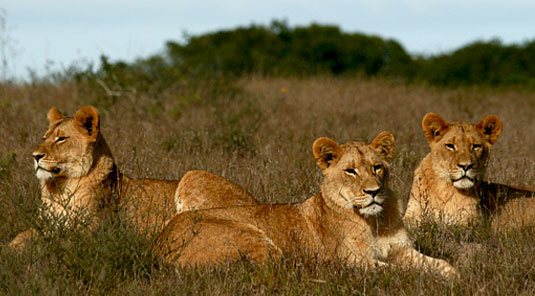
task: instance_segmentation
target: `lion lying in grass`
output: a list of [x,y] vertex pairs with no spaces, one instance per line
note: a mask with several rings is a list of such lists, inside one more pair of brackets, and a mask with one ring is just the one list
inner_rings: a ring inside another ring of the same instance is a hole
[[[79,109],[73,118],[66,117],[53,106],[48,113],[49,126],[43,137],[43,141],[33,153],[35,172],[40,184],[42,202],[51,215],[63,219],[68,223],[85,215],[93,220],[92,225],[98,224],[98,216],[103,211],[122,207],[126,209],[127,215],[140,231],[159,233],[169,219],[175,214],[173,196],[178,184],[177,180],[172,181],[148,179],[134,180],[122,174],[118,169],[108,146],[100,131],[100,117],[96,108],[87,106]],[[28,230],[16,236],[9,245],[12,249],[22,249],[28,240],[35,234],[35,230]]]
[[486,167],[491,147],[497,140],[502,130],[502,123],[498,117],[491,115],[485,117],[475,125],[462,121],[450,122],[446,123],[438,114],[428,112],[423,119],[422,124],[423,130],[432,151],[422,161],[416,170],[404,220],[408,224],[418,224],[426,217],[438,223],[465,225],[472,222],[480,222],[488,218],[495,228],[515,226],[521,226],[535,222],[535,199],[522,197],[535,197],[533,191],[482,181],[481,177]]
[[251,205],[196,211],[187,211],[175,216],[157,239],[156,251],[168,262],[181,266],[216,263],[226,260],[247,256],[250,260],[262,262],[267,258],[280,256],[284,252],[291,252],[299,249],[318,256],[322,259],[339,258],[351,265],[380,266],[390,263],[404,267],[436,272],[449,277],[456,273],[455,269],[445,261],[425,256],[414,249],[402,222],[397,200],[387,186],[389,163],[394,145],[394,137],[388,132],[381,132],[370,145],[359,142],[350,142],[340,145],[328,138],[320,138],[313,144],[313,153],[324,176],[320,193],[300,204]]

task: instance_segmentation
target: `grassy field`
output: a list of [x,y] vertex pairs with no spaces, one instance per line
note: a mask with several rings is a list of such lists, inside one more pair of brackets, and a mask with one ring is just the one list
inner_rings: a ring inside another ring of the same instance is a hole
[[[72,116],[81,105],[94,104],[102,115],[101,129],[121,170],[129,176],[168,179],[178,179],[190,169],[204,169],[222,176],[243,186],[262,202],[270,203],[302,201],[319,191],[321,175],[312,156],[311,145],[316,138],[326,135],[341,143],[348,140],[371,141],[380,131],[389,130],[395,135],[396,143],[390,185],[402,200],[406,200],[411,186],[413,171],[429,149],[421,129],[421,120],[427,112],[436,112],[448,120],[466,120],[474,123],[488,114],[494,114],[503,120],[504,130],[492,151],[486,178],[496,182],[535,188],[535,119],[535,93],[510,89],[467,88],[459,89],[443,89],[384,80],[341,79],[328,77],[297,79],[249,77],[228,86],[208,82],[198,86],[179,84],[154,95],[123,89],[114,94],[71,83],[58,85],[40,84],[20,86],[0,84],[0,243],[6,244],[19,232],[36,225],[49,229],[52,235],[41,239],[41,246],[19,255],[6,248],[0,248],[0,295],[34,294],[45,295],[165,295],[188,294],[224,295],[248,294],[319,295],[531,295],[535,294],[534,243],[535,228],[499,233],[494,232],[482,225],[459,229],[444,229],[432,224],[412,233],[418,248],[426,254],[446,259],[459,269],[461,280],[455,283],[443,282],[430,275],[390,268],[374,271],[350,268],[338,262],[321,262],[300,254],[287,254],[283,260],[256,266],[244,260],[220,266],[178,270],[162,264],[150,252],[151,240],[139,237],[123,221],[109,220],[94,234],[81,233],[40,220],[36,210],[39,204],[38,184],[33,172],[31,153],[37,146],[47,126],[46,114],[51,105]],[[462,251],[461,245],[477,243],[482,247],[469,251]]]

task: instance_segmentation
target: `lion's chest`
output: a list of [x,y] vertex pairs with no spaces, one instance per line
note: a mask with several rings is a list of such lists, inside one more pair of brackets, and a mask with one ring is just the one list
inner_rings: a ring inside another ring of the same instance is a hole
[[368,225],[360,225],[357,223],[349,222],[339,223],[335,230],[339,241],[341,243],[336,250],[337,254],[340,258],[350,257],[356,260],[368,259],[372,258],[374,259],[381,258],[383,252],[382,247],[377,235],[374,232]]
[[78,216],[89,214],[94,214],[97,208],[97,202],[95,199],[94,194],[95,190],[78,185],[74,186],[71,184],[66,184],[60,189],[56,186],[48,186],[46,185],[42,186],[41,199],[47,211],[54,217],[71,219]]
[[63,217],[67,216],[68,212],[66,210],[65,206],[64,206],[60,203],[55,201],[52,196],[48,195],[48,196],[43,195],[42,201],[45,208],[53,217]]
[[[482,218],[479,204],[479,200],[475,197],[468,194],[466,190],[458,190],[449,182],[441,178],[435,177],[429,174],[420,173],[416,177],[417,179],[413,185],[416,186],[411,193],[413,198],[418,201],[418,205],[421,213],[431,218],[437,222],[441,222],[457,224],[458,223],[465,224],[470,221],[479,222]],[[411,207],[415,206],[411,203]]]
[[474,222],[480,222],[482,218],[481,212],[479,206],[479,202],[476,198],[468,196],[458,192],[452,192],[454,193],[449,193],[450,199],[442,205],[440,203],[437,208],[442,210],[437,213],[443,215],[443,220],[447,223],[458,223],[465,224],[471,221]]

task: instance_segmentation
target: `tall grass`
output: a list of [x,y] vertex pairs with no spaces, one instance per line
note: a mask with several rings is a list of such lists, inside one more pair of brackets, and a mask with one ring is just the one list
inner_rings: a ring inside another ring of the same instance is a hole
[[230,85],[209,82],[202,85],[177,84],[156,94],[125,89],[113,99],[98,87],[66,82],[61,84],[0,85],[0,243],[6,244],[19,232],[37,225],[46,233],[29,249],[18,255],[6,248],[0,249],[0,294],[123,295],[165,295],[188,294],[224,295],[245,294],[407,295],[452,294],[533,294],[535,278],[532,262],[535,252],[532,241],[535,231],[531,228],[501,233],[492,232],[488,227],[443,228],[431,223],[412,233],[417,245],[424,253],[451,261],[460,270],[460,282],[445,283],[429,275],[392,268],[370,271],[345,266],[340,262],[323,262],[298,254],[285,254],[284,260],[268,262],[264,265],[252,265],[245,259],[222,265],[177,270],[162,264],[150,253],[152,240],[138,235],[120,216],[106,220],[99,229],[91,232],[59,227],[51,221],[41,218],[37,181],[33,172],[31,155],[47,126],[46,113],[52,105],[71,116],[81,105],[96,104],[102,116],[101,128],[121,171],[133,177],[179,179],[187,170],[200,169],[211,171],[243,186],[263,203],[302,201],[319,191],[321,176],[312,156],[311,145],[318,136],[329,136],[341,143],[349,140],[370,141],[382,130],[390,130],[396,138],[395,154],[392,163],[391,186],[402,200],[407,200],[414,169],[429,150],[419,123],[426,112],[437,112],[447,120],[464,120],[476,122],[488,114],[496,114],[504,123],[504,131],[493,148],[486,177],[492,181],[535,188],[535,157],[532,150],[535,145],[535,96],[532,92],[509,89],[466,88],[450,89],[401,84],[394,81],[317,77],[304,79],[270,78],[251,76]]

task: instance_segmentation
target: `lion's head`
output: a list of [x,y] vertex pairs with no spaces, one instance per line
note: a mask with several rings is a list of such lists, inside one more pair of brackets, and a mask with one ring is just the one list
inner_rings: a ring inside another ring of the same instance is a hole
[[463,121],[449,122],[445,122],[438,114],[432,113],[427,113],[422,120],[422,127],[431,149],[431,154],[433,166],[433,170],[438,176],[452,182],[453,186],[459,189],[467,189],[473,187],[475,183],[481,176],[485,168],[490,149],[497,139],[502,130],[502,124],[499,118],[493,115],[486,116],[475,125]]
[[57,178],[78,178],[87,175],[94,162],[94,151],[99,138],[100,131],[99,124],[99,117],[97,109],[91,106],[86,106],[79,109],[73,118],[66,117],[62,114],[53,106],[48,113],[49,126],[43,137],[43,141],[33,153],[34,163],[37,178],[43,181],[48,181]]
[[394,147],[394,138],[390,132],[381,132],[370,144],[359,142],[350,142],[340,145],[328,138],[318,138],[313,145],[313,152],[318,165],[322,170],[324,177],[322,189],[325,198],[329,199],[343,209],[352,209],[357,213],[365,217],[377,215],[382,212],[387,196],[385,192],[389,166],[388,162],[391,158]]

